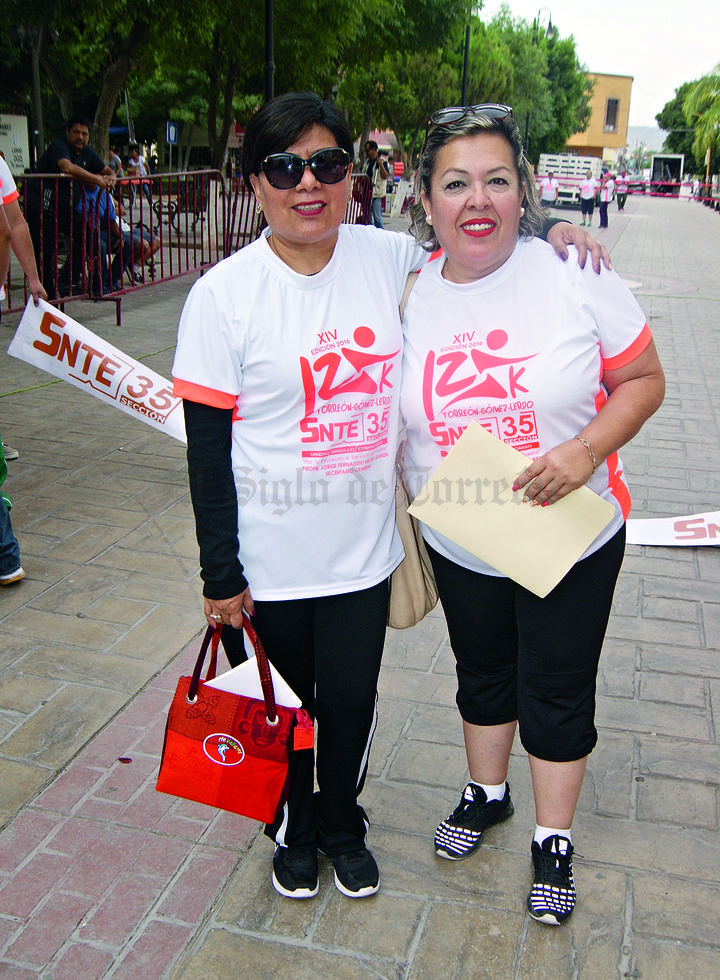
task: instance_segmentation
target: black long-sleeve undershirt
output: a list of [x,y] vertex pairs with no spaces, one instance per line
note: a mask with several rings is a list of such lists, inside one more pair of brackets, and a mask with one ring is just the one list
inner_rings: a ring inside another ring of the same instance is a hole
[[218,408],[183,399],[183,405],[188,446],[187,455],[190,490],[196,524],[196,534],[200,550],[201,576],[204,582],[203,595],[212,599],[226,599],[241,594],[248,586],[238,555],[238,503],[231,458],[233,410]]

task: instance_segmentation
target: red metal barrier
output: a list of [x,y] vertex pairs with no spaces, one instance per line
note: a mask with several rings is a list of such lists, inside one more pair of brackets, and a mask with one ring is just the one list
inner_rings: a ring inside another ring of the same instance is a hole
[[[29,228],[40,278],[51,300],[63,296],[88,297],[89,293],[87,270],[87,241],[85,230],[87,224],[88,202],[84,185],[65,175],[24,175],[16,178],[20,201]],[[12,309],[12,281],[8,293],[8,309]],[[24,301],[28,297],[24,289]]]
[[368,225],[372,223],[372,196],[373,186],[366,174],[352,175],[352,185],[351,196],[346,209],[345,223],[354,224],[363,224]]
[[[199,171],[120,179],[112,193],[110,206],[104,195],[65,175],[26,175],[16,178],[23,209],[31,231],[40,275],[51,301],[61,306],[73,299],[108,299],[116,302],[118,325],[122,295],[154,282],[165,281],[208,268],[258,237],[266,223],[262,215],[257,215],[254,195],[241,179],[225,182],[218,171]],[[344,219],[348,223],[371,223],[372,185],[365,175],[352,176],[352,188]],[[13,309],[13,283],[8,279],[8,309]],[[28,296],[24,290],[23,306]]]

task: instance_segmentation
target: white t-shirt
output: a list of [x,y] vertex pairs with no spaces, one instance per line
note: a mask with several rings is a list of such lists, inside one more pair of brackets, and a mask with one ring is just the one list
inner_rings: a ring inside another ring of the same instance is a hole
[[[406,469],[412,494],[417,494],[470,421],[479,422],[494,435],[534,459],[579,433],[595,416],[607,398],[599,379],[605,369],[617,369],[637,357],[652,339],[643,314],[634,297],[614,272],[593,273],[590,262],[581,270],[573,247],[567,262],[559,262],[550,246],[538,240],[519,242],[511,257],[499,270],[473,283],[461,285],[442,279],[442,260],[429,263],[422,271],[409,298],[403,320],[405,338],[401,408],[407,429]],[[596,539],[585,554],[594,552],[619,529],[631,506],[620,457],[614,452],[596,471],[587,486],[616,505],[615,519]],[[497,576],[497,571],[442,535],[423,525],[423,535],[436,550],[467,568]]]
[[17,199],[19,196],[14,179],[4,158],[0,157],[0,202],[4,205],[8,204]]
[[601,201],[606,203],[611,201],[615,188],[615,181],[611,179],[604,183],[601,189]]
[[558,179],[546,177],[542,182],[541,187],[541,199],[544,201],[555,201],[559,187]]
[[584,199],[594,198],[597,186],[597,180],[591,177],[582,181],[581,186],[581,197]]
[[408,273],[429,258],[410,237],[365,226],[342,224],[332,258],[325,268],[311,277],[295,273],[272,252],[265,235],[209,270],[193,287],[183,310],[173,371],[176,394],[206,404],[234,409],[232,460],[238,499],[239,557],[254,598],[262,600],[292,599],[343,593],[373,586],[389,575],[404,555],[394,521],[394,492],[402,338],[398,307]]
[[145,163],[145,159],[142,155],[138,155],[138,159],[134,160],[132,156],[128,159],[128,169],[134,169],[137,171],[136,176],[148,176],[148,171]]

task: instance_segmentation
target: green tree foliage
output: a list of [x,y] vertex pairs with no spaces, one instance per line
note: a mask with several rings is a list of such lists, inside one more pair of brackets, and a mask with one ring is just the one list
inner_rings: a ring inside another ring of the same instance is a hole
[[589,124],[591,114],[589,104],[592,86],[587,74],[578,61],[573,37],[562,39],[547,36],[545,25],[537,20],[532,23],[512,17],[505,5],[488,26],[488,35],[495,35],[507,51],[512,69],[511,86],[505,100],[513,106],[515,117],[525,138],[527,155],[535,163],[543,152],[563,152],[568,138],[575,133],[584,131]]
[[671,153],[681,153],[685,155],[686,166],[691,165],[694,160],[693,146],[694,136],[694,127],[689,124],[684,111],[683,104],[697,82],[686,82],[675,90],[675,97],[664,105],[663,109],[655,116],[658,126],[668,134],[663,145],[664,151]]
[[[488,25],[471,14],[472,0],[275,0],[275,91],[312,90],[339,101],[355,132],[365,137],[370,128],[391,128],[409,160],[418,151],[428,113],[443,105],[460,103],[465,25],[471,23],[467,101],[506,101],[512,103],[521,129],[527,119],[532,149],[559,148],[568,134],[583,127],[583,74],[577,67],[572,39],[551,45],[535,26],[513,21],[506,9]],[[4,101],[30,107],[28,33],[36,32],[43,74],[47,139],[52,138],[72,111],[82,111],[93,119],[94,144],[101,154],[107,153],[109,124],[125,122],[120,106],[124,88],[129,91],[137,137],[146,143],[157,139],[167,118],[206,127],[215,165],[220,167],[234,120],[243,124],[264,96],[265,0],[249,0],[240,8],[229,0],[207,0],[202,4],[179,4],[166,0],[115,0],[113,5],[87,0],[80,6],[68,0],[5,0],[14,32],[10,42],[0,38],[0,79],[9,81],[2,94]]]
[[352,51],[347,52],[339,71],[338,102],[347,113],[351,127],[361,135],[361,146],[371,128],[387,128],[394,132],[405,164],[409,162],[422,137],[428,112],[440,105],[460,100],[459,77],[443,50],[443,44],[460,43],[470,7],[467,0],[384,0],[381,5],[365,16]]
[[80,9],[74,0],[5,0],[11,11],[10,20],[18,37],[33,35],[37,38],[39,60],[43,70],[43,81],[49,85],[53,98],[47,98],[45,108],[47,140],[62,132],[62,123],[74,112],[83,112],[93,120],[92,133],[94,145],[101,155],[107,155],[108,131],[123,87],[134,73],[151,71],[161,39],[177,25],[177,5],[167,0],[117,0],[111,5],[94,0],[85,0]]
[[693,151],[698,168],[704,173],[706,154],[710,151],[710,168],[713,173],[717,169],[720,152],[720,63],[713,72],[701,78],[686,95],[683,105],[686,120],[694,127]]
[[569,137],[576,133],[583,132],[588,128],[591,117],[590,99],[592,94],[592,82],[578,62],[573,37],[548,42],[547,57],[547,74],[552,110],[549,129],[539,141],[537,149],[538,153],[557,153],[563,151]]

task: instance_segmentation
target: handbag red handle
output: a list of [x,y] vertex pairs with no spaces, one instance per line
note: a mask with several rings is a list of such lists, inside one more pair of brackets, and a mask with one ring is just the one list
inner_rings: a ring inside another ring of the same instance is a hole
[[[243,627],[253,647],[266,709],[266,719],[269,724],[275,726],[279,720],[277,712],[274,690],[270,668],[266,653],[247,613],[243,609]],[[203,665],[208,648],[211,647],[211,658],[206,675],[205,680],[213,680],[216,675],[217,654],[222,628],[218,627],[208,626],[195,665],[188,690],[187,697],[188,702],[193,703],[196,698]]]

